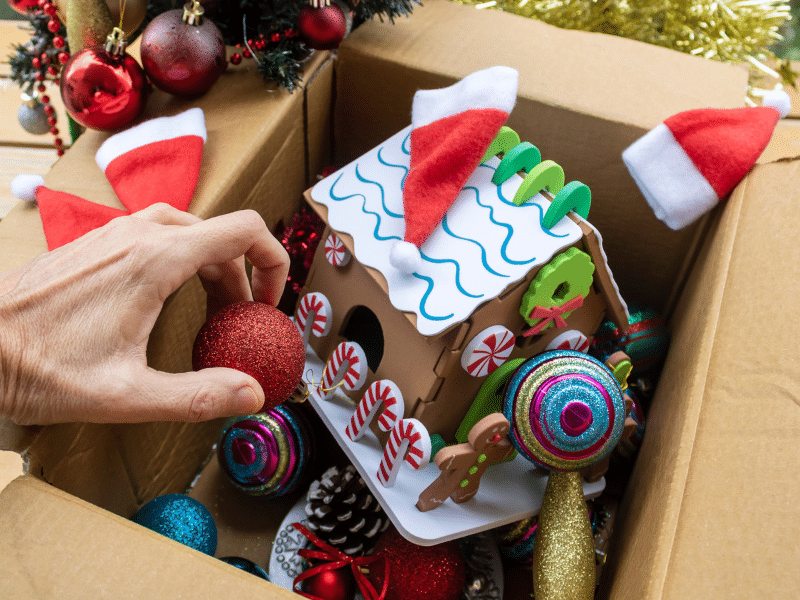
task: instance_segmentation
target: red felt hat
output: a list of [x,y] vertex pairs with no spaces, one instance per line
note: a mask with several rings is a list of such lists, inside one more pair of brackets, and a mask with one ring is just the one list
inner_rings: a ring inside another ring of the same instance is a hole
[[391,264],[403,272],[415,271],[420,261],[419,248],[440,222],[468,179],[477,167],[489,146],[508,117],[516,101],[518,72],[510,67],[497,66],[473,73],[452,86],[443,89],[418,91],[414,97],[412,111],[412,129],[410,139],[410,169],[403,188],[403,200],[405,224],[404,240],[393,245],[390,257]]
[[623,152],[622,158],[656,216],[671,228],[677,230],[689,225],[724,199],[753,166],[769,142],[778,120],[788,112],[788,96],[782,91],[765,96],[764,106],[733,109],[700,109],[681,112],[669,118],[638,140]]

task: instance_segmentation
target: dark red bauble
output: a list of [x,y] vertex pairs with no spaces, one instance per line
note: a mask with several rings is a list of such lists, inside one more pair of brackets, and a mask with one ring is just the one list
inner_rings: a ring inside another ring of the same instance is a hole
[[17,12],[21,14],[26,14],[28,10],[32,10],[36,11],[38,8],[38,0],[7,0],[10,7]]
[[265,394],[265,403],[261,410],[268,410],[284,402],[294,390],[301,378],[305,364],[305,349],[297,326],[281,311],[267,304],[256,302],[240,302],[225,307],[205,323],[198,333],[194,343],[192,359],[194,371],[210,367],[226,367],[236,369],[254,377],[262,387]]
[[298,31],[308,45],[312,48],[322,50],[337,49],[347,33],[348,25],[347,15],[336,3],[320,8],[315,8],[309,5],[302,8],[299,14],[297,25]]
[[149,88],[144,72],[134,58],[124,52],[121,56],[115,56],[98,46],[84,49],[73,55],[65,64],[61,73],[60,91],[66,110],[75,121],[88,128],[106,131],[110,131],[122,128],[130,124],[141,112],[144,106]]
[[215,83],[227,66],[226,49],[221,33],[214,23],[208,19],[202,19],[201,24],[190,24],[183,21],[184,10],[179,9],[164,12],[151,21],[142,33],[141,42],[141,56],[144,69],[155,86],[168,93],[180,96],[192,96],[204,93]]
[[322,571],[304,580],[302,589],[306,593],[324,600],[352,600],[355,596],[355,591],[356,587],[354,577],[349,567],[345,567],[339,569],[328,571]]
[[[465,586],[466,572],[464,557],[458,543],[453,541],[426,547],[416,545],[408,541],[392,528],[382,535],[372,553],[385,556],[389,564],[389,582],[385,600],[458,600],[462,595]],[[379,593],[384,583],[385,568],[382,561],[376,561],[370,565],[369,580]]]

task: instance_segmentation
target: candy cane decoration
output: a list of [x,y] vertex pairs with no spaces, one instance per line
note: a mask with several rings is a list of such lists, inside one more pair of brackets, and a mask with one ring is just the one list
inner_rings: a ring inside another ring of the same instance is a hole
[[298,305],[295,316],[295,322],[301,334],[304,347],[307,346],[312,332],[317,337],[322,337],[328,334],[331,328],[332,322],[332,311],[330,303],[324,294],[317,292],[313,292],[303,296]]
[[367,431],[368,426],[383,405],[383,410],[378,418],[379,428],[383,431],[389,431],[404,417],[404,403],[400,389],[393,381],[384,379],[376,381],[370,385],[358,404],[357,408],[345,430],[348,437],[353,441],[358,440]]
[[323,374],[320,389],[320,393],[323,399],[329,398],[333,393],[333,388],[341,382],[344,390],[353,391],[360,389],[366,381],[368,369],[366,356],[360,345],[354,342],[342,342],[336,348],[328,360]]
[[325,257],[332,266],[343,267],[349,262],[351,254],[339,237],[334,233],[330,233],[326,240],[324,248]]
[[501,325],[496,325],[483,330],[472,339],[466,347],[461,356],[462,367],[471,375],[475,377],[482,377],[490,374],[505,362],[513,351],[515,339],[511,331]]
[[545,349],[546,351],[555,350],[573,350],[585,353],[589,351],[590,344],[588,339],[584,334],[577,330],[569,330],[560,334],[551,340]]
[[379,482],[385,487],[392,487],[396,480],[401,463],[404,461],[417,471],[429,463],[431,451],[431,441],[427,430],[423,424],[416,419],[410,418],[400,420],[393,428],[386,444],[377,474]]

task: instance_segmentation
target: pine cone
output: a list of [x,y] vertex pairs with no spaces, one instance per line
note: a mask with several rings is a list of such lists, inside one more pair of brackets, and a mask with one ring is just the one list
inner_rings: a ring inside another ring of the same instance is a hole
[[342,472],[335,466],[328,469],[319,480],[313,482],[308,490],[305,512],[308,517],[307,527],[325,542],[352,556],[362,555],[370,551],[380,535],[389,525],[389,519],[382,509],[352,465],[348,465]]

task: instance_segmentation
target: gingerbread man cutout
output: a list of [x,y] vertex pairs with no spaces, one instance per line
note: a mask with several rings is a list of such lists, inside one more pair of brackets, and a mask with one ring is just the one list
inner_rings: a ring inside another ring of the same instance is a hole
[[467,501],[477,493],[480,479],[489,465],[507,459],[513,452],[513,447],[507,437],[510,427],[508,420],[500,413],[492,413],[475,424],[468,434],[468,442],[443,448],[434,456],[434,461],[442,472],[440,476],[420,494],[416,506],[420,511],[425,512],[438,507],[450,496],[456,504]]

